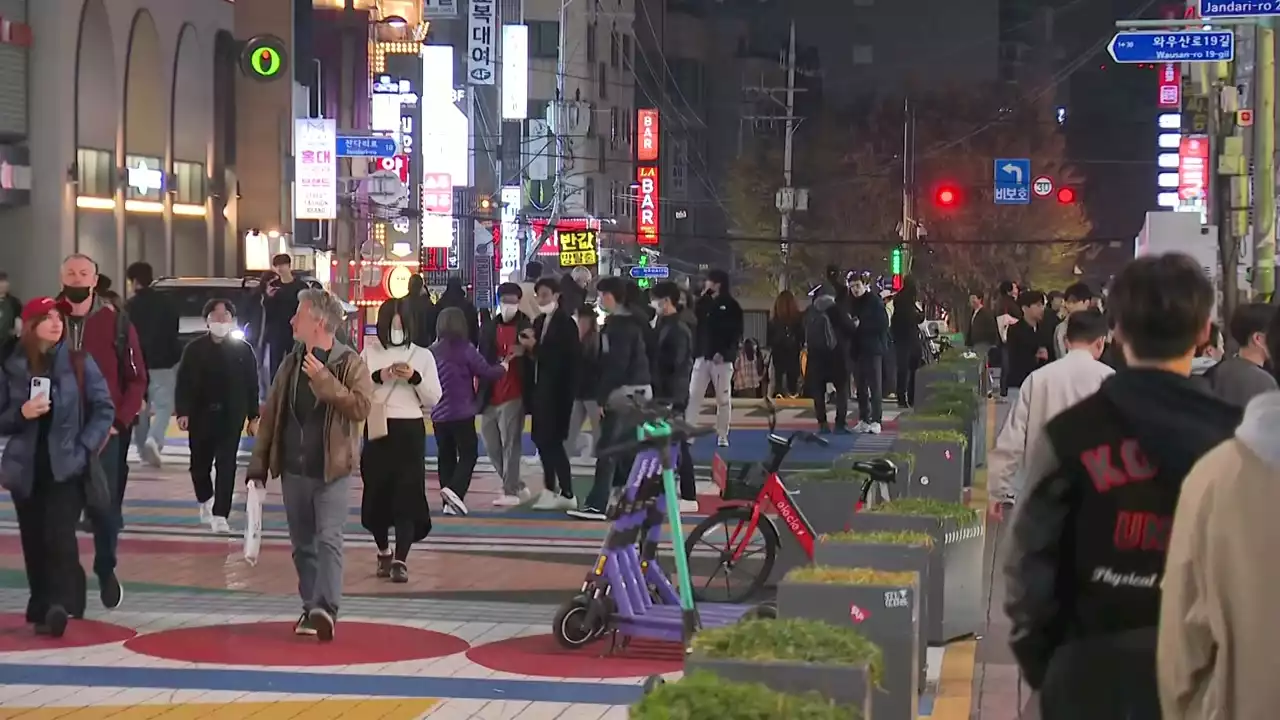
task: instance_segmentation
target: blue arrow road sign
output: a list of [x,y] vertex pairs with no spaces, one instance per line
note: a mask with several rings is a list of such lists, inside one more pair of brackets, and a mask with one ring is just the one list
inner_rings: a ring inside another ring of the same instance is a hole
[[337,157],[356,157],[385,158],[394,157],[397,153],[397,149],[395,139],[390,137],[372,136],[337,136]]
[[630,268],[629,273],[633,279],[665,279],[669,277],[669,267],[661,265],[650,265],[648,266],[634,266]]
[[1031,203],[1031,160],[1024,158],[1013,159],[1005,158],[997,158],[994,162],[994,202],[998,205],[1024,205]]
[[1115,35],[1108,46],[1109,53],[1117,63],[1192,62],[1232,61],[1234,57],[1234,33],[1230,30],[1215,30],[1211,31],[1144,31],[1122,32]]
[[1200,0],[1199,16],[1206,19],[1211,18],[1218,18],[1280,15],[1280,1],[1274,0]]

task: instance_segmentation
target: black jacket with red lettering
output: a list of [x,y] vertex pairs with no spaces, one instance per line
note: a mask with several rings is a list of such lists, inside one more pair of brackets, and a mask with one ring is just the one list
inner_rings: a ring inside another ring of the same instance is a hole
[[1104,382],[1099,391],[1048,421],[1041,441],[1029,449],[1023,465],[1029,485],[1013,519],[1012,542],[1005,566],[1006,592],[1005,607],[1011,621],[1010,645],[1030,687],[1040,690],[1044,718],[1144,718],[1152,707],[1158,715],[1154,678],[1155,629],[1159,618],[1159,590],[1170,527],[1184,476],[1202,455],[1232,435],[1241,418],[1241,411],[1211,395],[1191,379],[1161,370],[1126,368]]

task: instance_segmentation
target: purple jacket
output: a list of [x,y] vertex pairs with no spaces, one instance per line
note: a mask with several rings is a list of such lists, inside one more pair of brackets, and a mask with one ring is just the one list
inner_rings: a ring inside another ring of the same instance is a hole
[[439,340],[429,347],[434,356],[442,393],[441,400],[431,409],[431,420],[437,423],[472,419],[477,415],[475,388],[476,378],[493,382],[502,377],[506,373],[501,364],[489,365],[473,344],[465,340]]

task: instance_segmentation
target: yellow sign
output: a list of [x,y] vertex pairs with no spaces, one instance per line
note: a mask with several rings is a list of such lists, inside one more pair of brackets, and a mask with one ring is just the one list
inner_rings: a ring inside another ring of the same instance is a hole
[[575,230],[557,232],[557,239],[559,251],[559,263],[561,267],[594,266],[598,264],[597,232],[593,230]]

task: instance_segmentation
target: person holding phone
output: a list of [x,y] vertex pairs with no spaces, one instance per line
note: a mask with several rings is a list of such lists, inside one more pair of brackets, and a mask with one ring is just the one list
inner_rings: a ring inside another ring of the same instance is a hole
[[483,381],[478,392],[481,410],[481,434],[487,454],[503,482],[502,495],[492,503],[497,507],[515,507],[531,500],[531,496],[520,476],[525,408],[523,396],[525,358],[520,342],[521,333],[528,339],[532,330],[532,320],[518,309],[523,293],[519,284],[507,282],[498,286],[499,312],[480,329],[479,351],[488,363],[507,362],[507,372],[495,382]]
[[4,362],[0,380],[0,433],[9,438],[0,461],[0,484],[11,493],[17,516],[30,596],[25,615],[37,633],[61,638],[71,616],[82,617],[85,604],[84,575],[75,534],[77,521],[84,504],[84,477],[89,463],[105,446],[116,414],[107,383],[91,356],[75,353],[62,341],[67,305],[43,296],[27,303],[21,313],[23,328],[16,351]]

